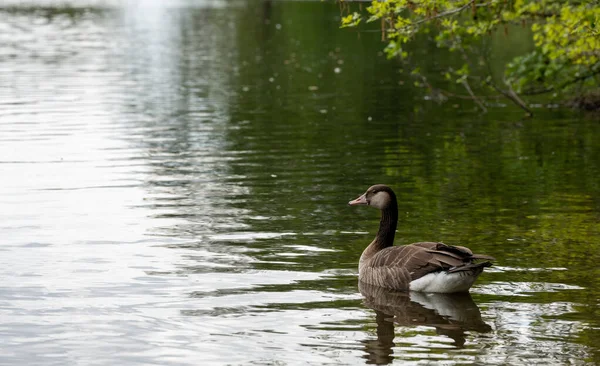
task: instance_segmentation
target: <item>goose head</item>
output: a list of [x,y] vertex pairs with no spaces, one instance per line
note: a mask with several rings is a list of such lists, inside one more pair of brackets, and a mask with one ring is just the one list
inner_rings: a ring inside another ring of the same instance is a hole
[[385,210],[396,204],[396,197],[394,193],[391,188],[385,185],[381,184],[370,186],[365,193],[354,200],[348,202],[350,206],[358,205],[366,205],[371,206],[377,208],[381,210]]

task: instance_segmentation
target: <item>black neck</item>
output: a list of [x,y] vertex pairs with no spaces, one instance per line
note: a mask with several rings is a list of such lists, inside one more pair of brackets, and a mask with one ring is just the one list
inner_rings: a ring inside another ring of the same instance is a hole
[[398,216],[398,212],[397,203],[395,199],[393,199],[389,206],[381,211],[382,215],[381,216],[380,226],[374,243],[381,248],[389,247],[393,245],[396,230],[397,226]]

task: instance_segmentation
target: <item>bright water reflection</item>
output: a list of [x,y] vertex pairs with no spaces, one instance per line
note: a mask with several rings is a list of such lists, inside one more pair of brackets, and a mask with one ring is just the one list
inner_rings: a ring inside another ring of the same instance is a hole
[[[0,364],[275,364],[418,363],[432,361],[480,364],[557,364],[598,362],[598,249],[600,133],[597,123],[556,115],[522,123],[506,109],[486,120],[419,102],[390,62],[377,55],[377,33],[357,35],[337,29],[338,8],[328,3],[181,1],[174,3],[114,1],[69,7],[66,1],[5,1],[0,9],[0,256]],[[401,208],[400,243],[436,239],[465,245],[497,257],[500,264],[481,277],[470,297],[377,294],[356,286],[356,261],[377,224],[376,212],[349,210],[344,204],[374,182],[387,182],[398,189]]]

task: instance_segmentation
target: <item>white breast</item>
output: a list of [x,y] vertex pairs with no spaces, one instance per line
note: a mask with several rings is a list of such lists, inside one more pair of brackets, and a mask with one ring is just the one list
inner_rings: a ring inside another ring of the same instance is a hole
[[408,288],[412,291],[431,292],[442,293],[465,292],[472,286],[478,275],[473,275],[473,273],[468,271],[451,273],[446,272],[442,272],[430,273],[416,280],[411,281]]

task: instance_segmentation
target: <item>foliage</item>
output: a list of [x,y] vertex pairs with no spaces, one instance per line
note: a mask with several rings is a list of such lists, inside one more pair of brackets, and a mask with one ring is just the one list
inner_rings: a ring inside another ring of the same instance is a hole
[[[502,94],[527,109],[526,104],[521,100],[522,96],[552,92],[565,94],[577,90],[589,90],[597,87],[600,70],[600,1],[512,0],[375,0],[366,9],[366,14],[355,12],[342,18],[342,26],[357,26],[365,15],[367,22],[380,21],[383,34],[388,44],[385,50],[389,57],[398,56],[407,61],[411,58],[410,44],[419,33],[432,34],[437,47],[457,52],[465,64],[458,68],[447,65],[446,78],[464,86],[471,96],[485,109],[482,102],[475,95],[470,85],[490,88]],[[495,81],[489,69],[488,55],[482,43],[498,32],[508,33],[509,29],[515,29],[515,24],[526,31],[519,31],[533,37],[533,50],[529,53],[514,58],[506,67],[502,84]],[[432,87],[421,74],[423,85]]]

